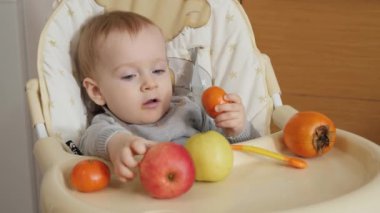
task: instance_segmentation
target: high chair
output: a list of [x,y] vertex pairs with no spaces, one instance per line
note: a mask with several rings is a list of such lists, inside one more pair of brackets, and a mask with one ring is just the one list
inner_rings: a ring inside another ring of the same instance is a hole
[[337,129],[337,141],[334,149],[322,157],[306,159],[309,165],[308,169],[297,170],[256,155],[234,152],[234,166],[232,172],[225,180],[215,183],[196,182],[190,191],[178,198],[166,200],[158,200],[151,198],[144,192],[138,179],[128,183],[120,183],[114,177],[106,189],[92,193],[81,193],[72,189],[68,177],[73,166],[79,161],[90,157],[74,155],[66,144],[70,141],[76,143],[86,126],[86,111],[81,99],[79,87],[73,75],[74,71],[71,48],[82,24],[91,16],[113,10],[127,10],[139,13],[153,20],[162,30],[167,40],[167,51],[169,59],[169,65],[175,76],[175,92],[179,95],[187,95],[191,93],[198,98],[203,90],[211,85],[219,85],[229,92],[238,93],[242,98],[247,118],[263,137],[241,143],[253,145],[277,152],[289,154],[282,144],[282,131],[270,135],[270,124],[272,120],[279,128],[283,128],[290,117],[297,112],[293,107],[282,104],[280,96],[281,92],[268,56],[260,52],[256,45],[252,28],[238,0],[60,0],[41,34],[38,51],[38,79],[31,79],[26,85],[33,126],[38,137],[34,147],[34,154],[42,174],[40,193],[40,208],[42,212],[234,212],[266,212],[271,211],[294,212],[372,212],[380,210],[380,204],[377,200],[380,195],[380,148],[369,140],[341,129]]

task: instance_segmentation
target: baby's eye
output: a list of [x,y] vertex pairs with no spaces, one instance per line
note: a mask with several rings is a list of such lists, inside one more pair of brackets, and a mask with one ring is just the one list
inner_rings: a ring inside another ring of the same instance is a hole
[[131,80],[135,77],[137,76],[134,74],[130,74],[128,75],[122,76],[122,79],[127,80]]
[[152,72],[155,74],[161,74],[165,72],[167,70],[163,69],[157,69]]

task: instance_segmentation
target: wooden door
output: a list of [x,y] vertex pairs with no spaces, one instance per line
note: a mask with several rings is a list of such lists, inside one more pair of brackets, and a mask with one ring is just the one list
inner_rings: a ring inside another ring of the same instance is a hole
[[251,21],[259,49],[270,56],[283,93],[283,101],[299,110],[312,110],[322,112],[331,118],[339,128],[358,134],[380,144],[380,1],[374,0],[325,0],[311,1],[289,0],[280,1],[270,0],[243,0],[243,5]]

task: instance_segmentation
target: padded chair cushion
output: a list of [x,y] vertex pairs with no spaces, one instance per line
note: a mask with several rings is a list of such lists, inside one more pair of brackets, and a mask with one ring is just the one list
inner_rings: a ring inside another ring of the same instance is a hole
[[[252,30],[239,3],[232,0],[223,1],[217,0],[207,0],[211,6],[211,16],[209,22],[203,27],[194,29],[187,27],[178,36],[168,43],[168,56],[171,57],[192,61],[202,68],[199,70],[205,70],[207,74],[200,73],[204,89],[212,85],[217,85],[223,88],[228,92],[236,93],[240,95],[246,110],[247,117],[262,136],[268,134],[272,110],[273,101],[268,93],[264,60],[265,55],[261,54],[254,41]],[[177,84],[182,82],[180,78],[188,78],[190,73],[187,69],[185,73],[180,69],[175,69]],[[196,60],[192,56],[194,48],[196,52]]]
[[[272,105],[272,101],[268,94],[265,71],[261,62],[263,56],[258,50],[254,42],[251,28],[239,3],[234,0],[207,0],[211,6],[211,16],[209,21],[205,26],[194,29],[186,26],[180,34],[167,44],[167,48],[170,65],[175,74],[177,89],[185,88],[192,89],[196,96],[200,96],[201,90],[211,85],[219,85],[227,91],[239,94],[246,109],[247,116],[257,130],[263,135],[268,134]],[[86,127],[86,111],[80,96],[80,89],[73,75],[73,65],[70,53],[71,42],[79,31],[81,25],[90,17],[104,12],[104,8],[99,6],[92,0],[63,0],[58,6],[50,18],[41,35],[38,57],[38,67],[43,111],[49,135],[58,137],[64,142],[70,140],[77,142],[82,132]],[[199,82],[191,81],[192,76],[196,76]]]
[[86,127],[86,111],[80,96],[80,89],[73,75],[73,64],[71,56],[71,41],[79,31],[81,25],[90,17],[100,13],[103,13],[104,9],[91,0],[66,0],[61,1],[50,17],[40,37],[38,57],[38,62],[37,62],[41,96],[42,107],[47,129],[49,136],[54,136],[65,141],[71,140],[76,141],[80,137],[81,133]]

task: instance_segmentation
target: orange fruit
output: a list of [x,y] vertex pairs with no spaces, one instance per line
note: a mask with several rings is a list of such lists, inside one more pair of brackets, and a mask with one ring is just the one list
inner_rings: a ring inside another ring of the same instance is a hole
[[108,166],[103,162],[99,160],[93,159],[88,159],[78,162],[72,169],[70,178],[72,187],[78,191],[83,192],[90,192],[97,191],[104,188],[109,184],[110,180],[110,172]]
[[314,157],[322,155],[330,151],[333,147],[335,143],[336,139],[336,128],[333,122],[326,116],[318,112],[308,111],[296,113],[287,123],[283,131],[283,140],[285,144],[291,152],[299,156],[304,157]]
[[226,95],[226,92],[221,88],[217,86],[212,86],[205,90],[202,95],[202,103],[205,110],[212,118],[214,118],[220,113],[215,111],[215,108],[217,105],[226,103],[228,102],[224,100],[224,96]]

